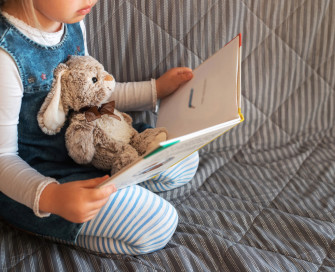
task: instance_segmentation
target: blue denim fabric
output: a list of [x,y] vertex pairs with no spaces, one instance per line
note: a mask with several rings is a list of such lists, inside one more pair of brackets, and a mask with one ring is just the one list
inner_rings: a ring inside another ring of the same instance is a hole
[[[19,117],[18,134],[18,144],[20,157],[42,174],[57,179],[60,183],[105,175],[107,173],[91,167],[76,164],[68,155],[65,145],[65,139],[64,135],[67,125],[58,134],[51,136],[44,134],[38,126],[37,114],[53,82],[53,72],[58,64],[66,61],[69,55],[84,55],[84,44],[82,32],[79,24],[66,25],[64,37],[60,43],[54,46],[43,46],[32,41],[13,26],[0,14],[0,47],[9,53],[16,62],[24,88],[24,93]],[[0,216],[12,225],[33,233],[74,242],[82,225],[72,223],[56,215],[45,218],[37,218],[31,209],[14,201],[0,192]]]
[[144,123],[140,122],[141,123],[137,123],[133,124],[135,123],[132,124],[133,128],[137,130],[140,133],[149,128],[153,128],[148,124]]

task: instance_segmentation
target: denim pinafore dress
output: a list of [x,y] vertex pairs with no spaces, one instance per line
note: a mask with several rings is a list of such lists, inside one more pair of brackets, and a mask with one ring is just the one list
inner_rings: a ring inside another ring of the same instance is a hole
[[[68,125],[66,123],[60,133],[51,136],[43,133],[37,122],[37,114],[52,85],[53,79],[53,72],[59,63],[65,62],[70,55],[84,55],[84,38],[79,23],[65,26],[65,32],[62,41],[54,46],[43,46],[32,41],[12,25],[0,13],[0,47],[10,54],[16,63],[22,80],[24,91],[19,118],[18,131],[18,140],[19,156],[35,169],[45,176],[52,177],[61,183],[77,180],[87,179],[104,175],[107,173],[88,166],[78,165],[69,157],[65,145],[65,131]],[[40,235],[59,239],[71,242],[75,241],[82,225],[70,222],[56,215],[43,218],[37,217],[31,209],[9,198],[0,192],[0,217],[9,223],[21,229]]]

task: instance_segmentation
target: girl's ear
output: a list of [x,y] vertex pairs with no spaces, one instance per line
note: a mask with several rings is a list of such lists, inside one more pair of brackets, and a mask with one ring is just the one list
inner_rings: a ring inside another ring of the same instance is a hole
[[53,135],[59,132],[63,126],[65,122],[67,113],[64,109],[61,98],[61,94],[62,88],[61,81],[62,77],[67,70],[67,66],[64,64],[60,64],[55,70],[54,76],[54,80],[50,91],[41,107],[37,117],[39,125],[43,132],[50,135]]

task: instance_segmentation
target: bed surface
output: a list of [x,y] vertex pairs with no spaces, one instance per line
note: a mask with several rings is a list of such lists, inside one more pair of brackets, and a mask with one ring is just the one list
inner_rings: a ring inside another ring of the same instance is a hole
[[[89,52],[105,65],[118,81],[138,81],[157,77],[169,68],[182,65],[194,68],[238,34],[242,32],[242,109],[245,121],[201,150],[200,166],[195,178],[186,186],[160,194],[175,205],[179,215],[179,223],[175,235],[165,248],[154,253],[140,256],[100,255],[71,246],[55,243],[14,230],[0,221],[0,271],[232,271],[335,271],[335,40],[335,1],[292,0],[278,1],[254,0],[159,0],[155,1],[135,0],[101,1],[86,20]],[[155,123],[155,114],[147,112],[133,114],[135,119]]]

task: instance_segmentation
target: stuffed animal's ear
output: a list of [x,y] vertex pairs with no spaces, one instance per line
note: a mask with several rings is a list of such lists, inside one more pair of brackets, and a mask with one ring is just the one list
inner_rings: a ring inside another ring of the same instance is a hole
[[38,121],[39,125],[43,132],[50,135],[54,135],[60,131],[64,124],[66,119],[66,113],[63,106],[61,98],[61,93],[62,89],[61,82],[62,77],[67,70],[67,66],[64,64],[60,64],[55,70],[53,84],[50,91],[40,109],[38,116]]

